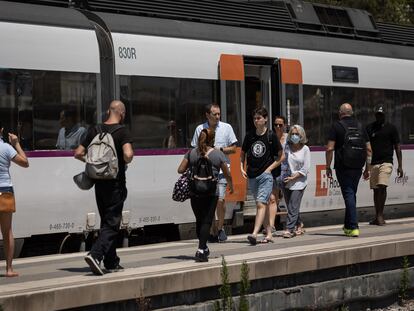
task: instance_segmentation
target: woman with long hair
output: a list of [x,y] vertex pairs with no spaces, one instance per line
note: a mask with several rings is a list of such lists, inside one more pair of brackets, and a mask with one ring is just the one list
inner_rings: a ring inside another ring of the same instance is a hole
[[[227,181],[231,194],[233,191],[233,186],[232,179],[227,166],[225,156],[222,151],[213,148],[215,135],[214,129],[208,128],[210,129],[203,129],[200,134],[198,140],[198,146],[186,154],[179,166],[177,171],[181,174],[185,173],[188,168],[193,168],[201,157],[207,157],[212,162],[213,174],[216,179],[221,168]],[[204,262],[208,261],[208,257],[210,252],[207,245],[210,229],[215,213],[218,197],[215,192],[206,196],[202,196],[195,194],[191,194],[190,198],[191,202],[191,206],[196,219],[196,231],[199,242],[198,249],[195,255],[195,260],[199,262]]]
[[284,184],[283,189],[288,212],[286,224],[286,230],[283,234],[283,238],[290,238],[304,233],[303,228],[302,230],[303,225],[300,218],[300,207],[302,198],[307,185],[307,176],[309,172],[311,159],[309,147],[305,145],[307,141],[305,130],[299,125],[293,125],[289,131],[285,148],[285,165],[282,166],[282,173],[281,173]]
[[[0,192],[14,193],[13,185],[10,176],[9,169],[11,162],[13,162],[22,167],[28,167],[29,163],[24,151],[21,147],[17,136],[11,133],[8,134],[9,144],[6,143],[3,139],[3,134],[4,130],[1,120],[0,122]],[[12,265],[12,261],[14,253],[14,239],[12,231],[12,212],[0,212],[0,224],[3,240],[6,263],[6,277],[13,277],[18,276],[18,273],[13,270]]]

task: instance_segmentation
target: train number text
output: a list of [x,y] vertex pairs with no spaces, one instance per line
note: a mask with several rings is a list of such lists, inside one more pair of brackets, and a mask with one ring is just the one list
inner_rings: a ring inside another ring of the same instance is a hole
[[124,59],[136,59],[136,49],[132,47],[120,47],[118,48],[119,58]]

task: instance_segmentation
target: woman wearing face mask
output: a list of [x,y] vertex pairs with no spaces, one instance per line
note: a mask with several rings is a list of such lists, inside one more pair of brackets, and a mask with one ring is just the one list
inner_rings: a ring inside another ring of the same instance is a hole
[[310,150],[305,144],[307,141],[306,134],[303,128],[299,125],[295,125],[290,128],[287,139],[287,143],[285,147],[285,165],[282,166],[282,179],[285,184],[284,189],[284,194],[288,213],[287,217],[286,230],[283,234],[283,238],[291,238],[297,235],[303,234],[305,232],[300,228],[302,227],[300,217],[300,206],[304,191],[307,185],[307,177],[310,166]]

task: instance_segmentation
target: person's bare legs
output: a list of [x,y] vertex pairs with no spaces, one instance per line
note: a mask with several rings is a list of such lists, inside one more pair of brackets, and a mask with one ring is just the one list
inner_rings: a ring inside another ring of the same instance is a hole
[[3,240],[6,262],[6,277],[13,277],[18,276],[17,272],[13,271],[12,265],[12,261],[14,253],[14,238],[12,232],[12,213],[0,213],[0,224]]
[[272,191],[269,201],[268,215],[267,216],[264,223],[265,225],[269,224],[271,228],[275,228],[275,221],[277,213],[279,198],[279,188],[274,188]]
[[[260,202],[256,202],[257,210],[255,219],[255,223],[254,230],[252,234],[256,238],[264,222],[266,214],[266,210],[268,209],[268,205]],[[266,238],[268,239],[272,239],[271,227],[268,223],[266,226],[266,231],[267,233]]]
[[383,213],[386,200],[387,196],[387,187],[383,185],[378,185],[378,188],[374,189],[374,201],[376,213],[376,219],[375,217],[376,223],[377,225],[381,225],[385,224],[384,216]]
[[219,199],[217,203],[216,211],[217,215],[217,230],[219,230],[223,229],[224,224],[225,212],[226,211],[225,200]]

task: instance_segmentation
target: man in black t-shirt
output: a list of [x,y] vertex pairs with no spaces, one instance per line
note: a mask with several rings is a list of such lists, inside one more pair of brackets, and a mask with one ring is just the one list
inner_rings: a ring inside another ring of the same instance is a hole
[[[94,274],[100,275],[104,274],[100,266],[102,260],[107,271],[112,272],[119,271],[123,269],[119,264],[120,260],[116,252],[116,239],[119,231],[122,214],[123,205],[127,195],[126,180],[125,175],[126,165],[132,161],[133,156],[132,141],[128,128],[118,126],[123,123],[125,116],[125,105],[120,101],[112,101],[107,112],[108,118],[101,126],[104,133],[116,127],[119,128],[112,133],[117,154],[119,171],[116,179],[104,180],[95,180],[95,196],[101,220],[99,237],[94,244],[85,259]],[[96,127],[91,127],[88,132],[84,140],[75,151],[75,158],[84,161],[86,152],[89,145],[98,132]]]
[[395,150],[398,163],[397,173],[399,178],[403,176],[402,161],[402,154],[400,146],[400,141],[398,131],[394,125],[385,121],[385,110],[383,106],[380,106],[375,109],[375,115],[376,121],[368,125],[366,129],[369,136],[372,148],[372,158],[370,176],[370,188],[373,189],[374,195],[374,201],[376,216],[370,223],[372,225],[377,225],[381,226],[385,224],[383,213],[385,203],[387,195],[387,188],[390,176],[391,176],[393,167],[393,150]]
[[[328,178],[332,178],[332,173],[331,164],[333,157],[333,153],[335,153],[335,157],[334,166],[345,204],[345,217],[343,230],[346,236],[353,237],[359,237],[359,231],[356,207],[356,195],[358,186],[362,173],[362,168],[354,168],[348,167],[342,162],[341,155],[342,147],[344,146],[346,131],[345,126],[349,128],[362,128],[354,117],[352,107],[349,103],[345,103],[340,106],[339,113],[340,121],[336,121],[332,126],[329,133],[327,146],[326,147],[326,173]],[[366,143],[367,162],[371,155],[371,149],[368,137],[364,129],[362,135]],[[364,173],[364,178],[367,179],[369,173],[367,164]]]
[[[274,133],[269,133],[267,128],[268,114],[264,107],[254,110],[254,124],[256,129],[245,136],[242,147],[241,156],[241,170],[243,177],[249,179],[249,186],[253,193],[256,203],[257,209],[254,230],[252,234],[248,236],[249,242],[254,246],[257,241],[257,235],[263,223],[267,212],[269,199],[273,188],[273,180],[272,171],[278,167],[284,159],[282,147],[279,140]],[[271,225],[269,223],[266,228],[267,235],[263,242],[267,242],[272,241]],[[244,165],[247,154],[247,173],[244,169]]]

